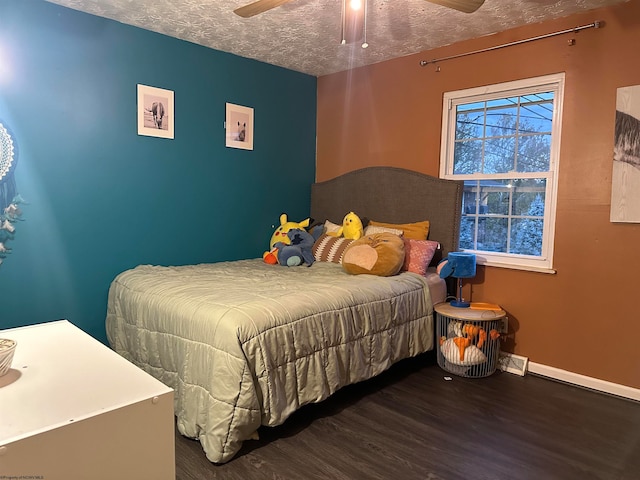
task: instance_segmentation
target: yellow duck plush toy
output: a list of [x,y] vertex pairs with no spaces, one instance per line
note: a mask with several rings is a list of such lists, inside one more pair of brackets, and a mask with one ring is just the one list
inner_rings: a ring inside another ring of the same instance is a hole
[[343,220],[342,227],[337,231],[333,233],[329,233],[329,235],[338,237],[343,236],[344,238],[356,240],[360,239],[363,235],[364,230],[363,225],[359,217],[353,212],[348,212],[350,213],[346,214]]

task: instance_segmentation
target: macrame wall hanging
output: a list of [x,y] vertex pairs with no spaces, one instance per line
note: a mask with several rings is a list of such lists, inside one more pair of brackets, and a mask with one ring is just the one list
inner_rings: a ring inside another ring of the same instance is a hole
[[15,236],[16,228],[15,224],[21,219],[22,213],[20,206],[24,201],[17,190],[14,175],[17,162],[18,152],[17,146],[11,133],[4,122],[0,121],[0,266],[11,250],[8,244]]

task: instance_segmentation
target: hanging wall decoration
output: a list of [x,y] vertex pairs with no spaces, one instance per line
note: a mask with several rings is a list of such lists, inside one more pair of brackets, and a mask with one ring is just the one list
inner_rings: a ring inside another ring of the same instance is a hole
[[640,222],[640,85],[618,88],[617,92],[614,149],[613,157],[612,188],[610,218],[610,222]]
[[226,103],[226,119],[225,124],[226,136],[225,147],[244,149],[247,150],[253,150],[254,129],[254,112],[253,108],[243,106],[229,103]]
[[18,151],[17,146],[11,133],[4,123],[0,120],[0,265],[11,251],[8,242],[14,239],[16,228],[15,223],[21,219],[22,213],[19,205],[24,202],[17,190],[14,176],[18,155]]
[[137,87],[137,115],[138,135],[142,135],[172,139],[174,139],[174,91],[138,84]]

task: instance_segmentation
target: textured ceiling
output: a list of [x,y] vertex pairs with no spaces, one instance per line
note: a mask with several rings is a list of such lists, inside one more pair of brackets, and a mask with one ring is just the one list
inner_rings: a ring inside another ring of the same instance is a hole
[[466,14],[420,0],[368,0],[367,31],[368,49],[361,48],[360,43],[340,45],[342,0],[294,0],[287,4],[245,20],[232,12],[252,0],[46,0],[57,4],[230,53],[313,75],[319,76],[408,55],[527,24],[540,22],[623,2],[628,0],[488,0],[474,13]]

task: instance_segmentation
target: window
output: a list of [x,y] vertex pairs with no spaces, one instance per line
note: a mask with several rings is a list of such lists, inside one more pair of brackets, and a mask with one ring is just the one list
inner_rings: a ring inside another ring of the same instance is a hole
[[476,253],[479,264],[552,272],[557,181],[564,74],[557,74],[512,82],[446,93],[444,97],[440,177],[464,181],[464,185],[460,231],[460,249]]

